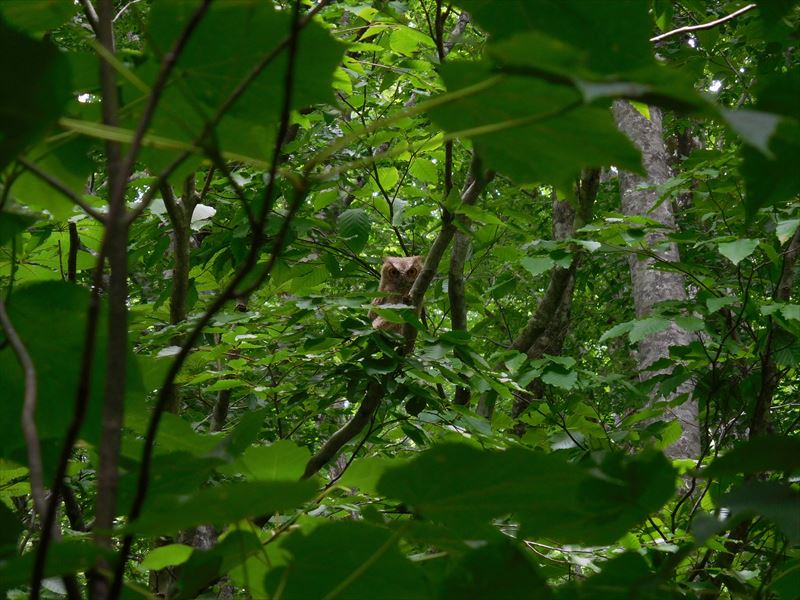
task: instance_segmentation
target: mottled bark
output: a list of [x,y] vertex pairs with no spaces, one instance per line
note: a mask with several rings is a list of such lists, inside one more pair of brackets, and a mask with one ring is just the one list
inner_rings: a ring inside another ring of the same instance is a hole
[[[619,185],[623,212],[630,216],[645,216],[660,223],[668,230],[675,229],[675,220],[671,202],[661,202],[656,188],[671,176],[663,136],[661,111],[654,107],[650,107],[650,119],[645,117],[626,101],[616,101],[613,110],[618,127],[641,150],[645,177],[627,172],[619,172]],[[631,254],[629,261],[636,318],[647,318],[656,303],[669,300],[686,300],[683,276],[679,273],[653,269],[656,259]],[[679,420],[683,432],[678,441],[667,449],[667,455],[676,458],[697,457],[700,452],[700,435],[697,403],[692,397],[695,383],[688,381],[679,387],[675,394],[689,394],[689,399],[680,406],[667,409],[666,417]],[[690,335],[674,323],[664,331],[650,335],[640,342],[636,357],[642,381],[670,370],[648,371],[647,367],[660,359],[669,357],[670,347],[689,344]],[[646,237],[644,245],[662,261],[673,262],[680,261],[677,244],[667,242],[663,232],[651,232]]]

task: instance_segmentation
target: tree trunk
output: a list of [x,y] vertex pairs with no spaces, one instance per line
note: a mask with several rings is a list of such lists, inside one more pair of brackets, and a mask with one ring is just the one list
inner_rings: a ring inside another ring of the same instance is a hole
[[[667,153],[663,138],[661,111],[651,106],[649,120],[626,101],[615,101],[613,111],[618,126],[641,151],[646,177],[620,171],[619,185],[623,213],[630,216],[644,216],[659,222],[668,229],[675,229],[673,209],[669,201],[659,202],[659,195],[655,187],[665,182],[670,176]],[[656,259],[632,254],[629,259],[636,318],[647,318],[656,303],[669,300],[686,300],[686,294],[682,274],[653,269]],[[700,435],[697,403],[692,397],[695,383],[687,381],[678,388],[676,394],[689,394],[689,399],[680,406],[667,409],[667,416],[678,420],[683,428],[679,440],[667,449],[667,454],[674,458],[690,458],[700,455]],[[664,331],[650,335],[641,341],[636,357],[642,381],[670,370],[647,371],[647,367],[660,359],[669,357],[670,347],[689,344],[690,336],[686,331],[673,324]],[[679,262],[678,247],[673,243],[665,243],[666,238],[663,233],[651,233],[646,236],[645,246],[663,261]]]

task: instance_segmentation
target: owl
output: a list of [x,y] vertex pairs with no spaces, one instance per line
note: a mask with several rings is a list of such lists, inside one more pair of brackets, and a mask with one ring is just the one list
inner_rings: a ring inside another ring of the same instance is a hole
[[[375,305],[390,304],[403,304],[412,305],[408,294],[423,266],[422,256],[400,257],[386,256],[383,260],[380,283],[378,289],[384,296],[376,298],[371,302]],[[375,329],[398,331],[402,330],[402,324],[392,323],[370,311],[369,316]]]

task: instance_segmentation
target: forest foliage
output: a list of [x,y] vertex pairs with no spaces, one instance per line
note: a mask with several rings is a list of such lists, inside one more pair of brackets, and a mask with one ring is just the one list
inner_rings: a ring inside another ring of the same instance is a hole
[[[4,597],[337,598],[549,598],[572,599],[754,598],[792,600],[800,587],[800,379],[800,290],[795,275],[800,248],[800,8],[792,0],[660,0],[133,0],[0,0],[0,270],[0,592]],[[425,261],[405,303],[375,305],[383,256],[420,256]],[[374,329],[368,315],[371,309],[403,331]]]

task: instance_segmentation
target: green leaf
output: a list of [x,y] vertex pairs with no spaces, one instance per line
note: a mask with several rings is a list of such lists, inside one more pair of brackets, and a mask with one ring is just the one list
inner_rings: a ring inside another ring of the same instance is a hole
[[[60,141],[53,147],[39,146],[27,156],[45,172],[54,177],[78,195],[83,195],[94,165],[89,156],[91,144],[86,138],[76,138],[66,141]],[[74,205],[60,192],[55,190],[48,184],[29,172],[25,172],[17,180],[11,188],[12,195],[18,202],[50,212],[56,220],[64,220],[74,213]]]
[[[524,0],[503,0],[503,10],[497,10],[497,3],[490,0],[460,0],[456,3],[465,9],[479,26],[490,34],[494,40],[501,40],[520,33],[536,31],[558,38],[564,45],[579,50],[585,58],[587,68],[595,72],[609,75],[653,64],[652,51],[647,41],[651,34],[652,26],[647,4],[622,0],[612,0],[603,3],[601,11],[592,3],[576,2],[567,11],[559,0],[539,0],[535,3]],[[528,55],[536,56],[536,46],[528,48]]]
[[630,321],[622,323],[616,325],[607,331],[600,337],[599,342],[601,343],[609,339],[615,338],[630,332],[633,327],[635,322]]
[[13,557],[17,552],[18,537],[22,531],[22,526],[15,514],[2,502],[0,502],[0,564],[6,559]]
[[[111,557],[110,551],[84,541],[69,540],[55,542],[50,546],[44,571],[44,577],[48,578],[68,574],[76,574],[90,568],[100,556]],[[6,591],[18,586],[29,584],[33,567],[36,551],[33,550],[19,557],[15,557],[6,561],[0,561],[0,590]]]
[[654,579],[652,571],[644,557],[634,552],[625,552],[603,563],[600,573],[592,575],[574,586],[567,586],[562,590],[564,594],[558,597],[565,599],[570,598],[577,600],[610,600],[624,597],[639,600],[660,600],[665,597],[665,591],[667,587],[664,583]]
[[211,550],[195,550],[181,569],[177,584],[179,592],[176,596],[178,600],[183,599],[190,600],[198,597],[205,588],[237,566],[243,563],[249,556],[262,553],[262,543],[258,536],[251,531],[237,530],[227,534]]
[[520,264],[533,276],[537,276],[551,269],[555,264],[554,260],[548,256],[544,256],[540,257],[525,257],[520,260]]
[[415,29],[402,25],[398,25],[392,32],[389,38],[389,45],[392,50],[401,54],[410,55],[414,53],[419,46],[433,47],[433,42],[429,36]]
[[341,521],[322,524],[307,535],[296,533],[286,540],[283,546],[293,556],[288,566],[275,568],[268,573],[266,584],[272,598],[281,589],[281,600],[302,600],[339,597],[357,600],[413,600],[433,597],[422,572],[402,555],[397,546],[398,536],[386,529],[351,521]]
[[800,439],[782,436],[763,436],[743,443],[715,460],[701,472],[702,476],[710,478],[741,473],[757,473],[765,471],[785,472],[789,475],[800,468]]
[[782,220],[777,223],[775,234],[779,241],[783,244],[787,242],[794,234],[800,224],[800,219],[791,219],[787,220]]
[[438,170],[435,164],[431,160],[417,158],[412,163],[409,169],[410,174],[418,180],[428,183],[436,184],[438,181]]
[[770,139],[775,132],[780,121],[780,117],[770,113],[748,110],[731,111],[722,109],[721,113],[731,127],[735,131],[748,143],[759,150],[766,156],[771,158],[773,155],[769,148]]
[[732,242],[722,243],[718,244],[718,251],[735,265],[751,255],[759,244],[759,240],[743,238]]
[[708,309],[709,314],[712,314],[727,306],[735,304],[738,300],[735,296],[722,296],[720,297],[711,297],[706,299],[706,305]]
[[552,598],[552,593],[536,567],[529,557],[530,553],[524,552],[511,541],[505,541],[485,546],[472,551],[463,558],[443,583],[441,596],[442,600],[459,600],[467,598]]
[[364,458],[356,459],[339,480],[338,484],[344,487],[360,489],[362,492],[370,494],[377,495],[376,487],[380,478],[386,470],[386,469],[403,463],[403,459],[392,459],[384,457],[366,457]]
[[[86,317],[89,298],[88,290],[66,282],[52,281],[32,284],[17,288],[7,300],[9,317],[30,354],[36,369],[38,388],[38,400],[36,422],[40,439],[50,441],[43,458],[46,478],[52,477],[55,464],[57,448],[72,418],[86,331]],[[102,313],[99,321],[91,381],[91,388],[85,421],[79,438],[93,443],[99,440],[106,364],[106,318]],[[11,346],[5,344],[0,349],[0,388],[3,392],[3,400],[0,404],[0,423],[20,423],[25,379]],[[21,427],[9,427],[5,432],[0,450],[0,457],[13,458],[27,464]],[[130,398],[142,398],[144,394],[136,362],[131,354],[128,358],[126,388]]]
[[142,570],[159,570],[167,567],[179,565],[185,563],[189,558],[192,553],[193,548],[184,544],[170,544],[153,549],[148,553],[139,566]]
[[547,368],[541,377],[541,380],[545,383],[566,390],[572,389],[575,385],[577,381],[577,372],[554,366]]
[[457,208],[456,213],[464,215],[470,219],[479,223],[494,225],[505,225],[505,223],[494,214],[489,211],[473,205],[462,205]]
[[718,504],[723,507],[729,508],[734,516],[759,514],[770,520],[779,528],[792,544],[800,543],[800,521],[797,510],[800,505],[800,492],[787,485],[770,481],[757,481],[746,483],[737,487],[720,498]]
[[26,229],[35,222],[36,218],[32,215],[7,211],[2,211],[0,214],[0,246],[3,246]]
[[4,82],[13,82],[13,93],[4,93],[0,99],[0,170],[4,169],[20,152],[47,132],[61,115],[71,95],[71,88],[68,62],[51,42],[34,40],[12,28],[0,19],[0,54],[3,58],[0,77]]
[[627,138],[616,129],[610,111],[592,106],[583,106],[582,94],[571,87],[556,85],[537,79],[514,76],[504,76],[498,79],[490,64],[458,62],[442,65],[442,75],[448,90],[452,92],[492,79],[492,86],[430,111],[431,118],[447,132],[470,138],[487,167],[507,175],[518,183],[545,182],[554,184],[564,189],[571,189],[572,183],[583,167],[611,165],[634,172],[641,171],[640,155]]
[[404,501],[422,518],[443,524],[467,536],[475,534],[473,529],[503,515],[512,514],[519,520],[522,534],[534,537],[548,537],[567,543],[601,544],[613,542],[632,526],[663,505],[673,493],[673,469],[662,454],[652,452],[633,457],[611,455],[595,470],[569,463],[560,456],[514,448],[501,452],[481,450],[463,445],[441,445],[420,454],[408,464],[387,470],[377,486],[381,494]]
[[[235,2],[214,2],[188,41],[175,67],[175,79],[166,88],[153,118],[152,133],[185,142],[194,142],[203,130],[207,117],[214,114],[251,71],[273,51],[277,43],[290,32],[290,11],[276,11],[270,4],[255,0],[242,0]],[[271,161],[272,147],[283,96],[287,53],[285,47],[258,75],[221,120],[215,131],[215,140],[222,150],[266,162]],[[303,27],[298,42],[291,109],[333,102],[334,74],[343,57],[344,45],[336,42],[321,24],[314,19]],[[155,3],[150,11],[150,21],[147,35],[149,60],[137,68],[136,75],[150,85],[155,79],[161,58],[185,28],[198,3],[194,1]],[[156,167],[166,165],[173,156],[169,151],[147,150],[144,155]],[[125,91],[132,107],[146,106],[140,90],[128,85]],[[132,128],[140,117],[140,111],[132,111],[126,125]]]
[[228,483],[201,490],[189,496],[160,497],[147,506],[139,519],[128,526],[128,530],[144,535],[166,535],[202,524],[224,524],[255,516],[268,515],[276,512],[293,510],[306,501],[312,498],[317,488],[316,482],[309,480],[291,482],[281,481]]
[[278,440],[268,446],[253,446],[247,449],[238,460],[219,470],[225,473],[232,474],[243,474],[248,480],[265,481],[296,481],[302,476],[306,464],[310,458],[310,453],[307,448],[298,446],[290,440]]
[[383,167],[378,169],[378,180],[385,191],[391,191],[399,181],[400,176],[398,170],[394,167]]
[[78,5],[60,0],[3,0],[0,4],[0,17],[10,25],[16,29],[34,36],[38,36],[58,27],[73,17],[79,9]]
[[672,324],[670,320],[659,317],[651,317],[641,320],[635,321],[629,333],[629,339],[631,343],[638,343],[650,335],[660,332],[668,328]]
[[353,252],[360,252],[365,246],[368,240],[371,228],[371,221],[368,214],[361,208],[344,210],[339,216],[338,221],[340,234],[343,240]]

